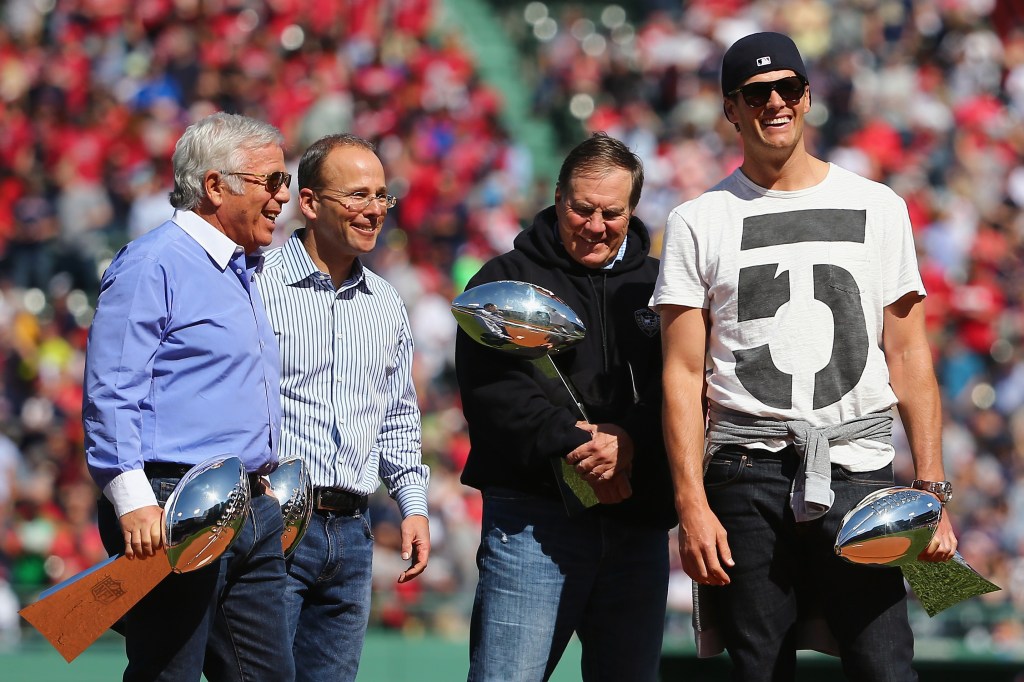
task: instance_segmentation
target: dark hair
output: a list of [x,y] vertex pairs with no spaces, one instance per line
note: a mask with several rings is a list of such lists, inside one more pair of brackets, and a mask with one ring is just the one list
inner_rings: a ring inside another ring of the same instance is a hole
[[643,162],[625,144],[603,132],[595,132],[587,139],[580,143],[569,152],[560,169],[557,182],[560,188],[567,189],[571,180],[579,175],[602,175],[612,168],[619,168],[629,171],[632,177],[632,184],[629,205],[630,211],[634,210],[640,199],[644,180]]
[[300,160],[298,168],[298,188],[320,188],[323,181],[321,173],[325,160],[331,151],[339,147],[357,147],[376,153],[375,146],[367,140],[358,136],[347,133],[340,133],[325,136],[312,143],[306,150]]

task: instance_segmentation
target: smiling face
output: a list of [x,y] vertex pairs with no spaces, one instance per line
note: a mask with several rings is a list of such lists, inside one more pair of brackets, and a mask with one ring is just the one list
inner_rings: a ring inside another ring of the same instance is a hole
[[[290,198],[288,187],[282,185],[273,193],[269,192],[263,180],[249,175],[236,175],[242,181],[243,191],[239,194],[233,193],[225,184],[222,175],[216,171],[207,171],[207,184],[212,182],[213,192],[219,199],[215,214],[218,226],[224,234],[250,254],[260,247],[271,245],[276,218]],[[283,150],[279,145],[270,145],[249,153],[236,171],[246,173],[267,174],[277,171],[286,171]]]
[[302,188],[300,195],[300,207],[310,229],[305,242],[312,258],[322,270],[333,273],[343,269],[346,273],[356,257],[371,252],[383,226],[388,208],[375,200],[371,200],[363,207],[359,206],[366,198],[387,195],[384,169],[378,157],[370,150],[355,145],[343,145],[331,150],[324,161],[320,175],[322,188]]
[[613,168],[600,172],[573,175],[567,188],[556,187],[555,204],[559,235],[565,249],[576,262],[591,268],[602,268],[614,259],[626,236],[631,214],[629,205],[632,189],[632,177],[630,172],[623,168]]
[[[810,98],[809,89],[805,89],[803,95],[797,103],[790,105],[774,89],[766,104],[758,107],[749,107],[741,93],[726,98],[724,105],[727,118],[738,126],[743,138],[745,156],[771,156],[788,155],[803,143],[803,133],[804,117],[810,109]],[[744,84],[776,81],[796,74],[791,69],[757,74],[746,80]]]

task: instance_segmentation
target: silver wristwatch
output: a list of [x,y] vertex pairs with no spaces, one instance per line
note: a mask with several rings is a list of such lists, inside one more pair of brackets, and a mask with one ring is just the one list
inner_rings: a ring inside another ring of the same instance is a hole
[[950,481],[930,481],[917,479],[912,482],[912,488],[922,490],[936,495],[943,505],[947,503],[953,498],[952,485]]

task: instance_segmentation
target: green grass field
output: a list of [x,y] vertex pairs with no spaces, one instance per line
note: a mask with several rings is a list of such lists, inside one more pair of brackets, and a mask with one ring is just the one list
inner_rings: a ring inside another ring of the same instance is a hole
[[[453,641],[435,637],[415,637],[386,632],[371,632],[367,637],[358,682],[452,682],[465,679],[468,668],[468,642]],[[69,665],[41,636],[26,632],[26,640],[16,652],[0,653],[0,679],[4,682],[113,682],[120,679],[126,660],[123,651],[123,640],[114,635],[103,637]],[[551,682],[572,682],[580,680],[579,667],[579,643],[573,640]]]
[[[468,642],[432,636],[404,636],[395,632],[371,630],[366,641],[358,682],[462,682],[468,669]],[[0,653],[0,681],[5,682],[113,682],[120,679],[125,662],[122,640],[115,635],[105,636],[69,665],[38,633],[28,631],[21,647],[15,652]],[[922,682],[1024,682],[1024,657],[967,656],[953,643],[939,646],[919,642],[916,666]],[[702,660],[696,659],[690,641],[686,640],[666,646],[661,673],[662,682],[724,682],[729,679],[727,659],[723,656]],[[796,682],[835,682],[844,679],[837,658],[802,651]],[[580,644],[574,638],[552,678],[552,682],[579,682]]]

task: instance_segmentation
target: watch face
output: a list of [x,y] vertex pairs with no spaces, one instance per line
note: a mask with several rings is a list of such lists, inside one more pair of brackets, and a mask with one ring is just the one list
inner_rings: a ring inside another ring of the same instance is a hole
[[949,501],[952,497],[952,486],[950,482],[946,481],[947,482],[938,482],[928,485],[929,491],[937,495],[944,503]]

